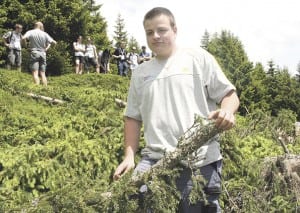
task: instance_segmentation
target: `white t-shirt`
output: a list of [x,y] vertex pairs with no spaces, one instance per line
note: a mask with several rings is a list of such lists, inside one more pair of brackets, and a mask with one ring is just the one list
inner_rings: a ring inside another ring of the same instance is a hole
[[95,52],[96,48],[95,45],[89,44],[86,45],[86,49],[85,56],[86,56],[90,58],[95,58]]
[[77,52],[75,49],[75,56],[84,56],[85,46],[84,44],[76,42],[73,43],[74,47],[75,48],[79,50]]
[[[127,107],[125,112],[125,116],[138,120],[143,121],[146,146],[142,151],[142,155],[147,156],[153,159],[158,159],[162,158],[165,152],[173,151],[176,147],[179,139],[193,124],[195,114],[199,115],[203,117],[207,117],[211,111],[216,110],[218,104],[229,91],[236,90],[223,73],[213,56],[202,49],[188,49],[178,48],[176,52],[167,61],[160,61],[155,58],[146,63],[141,64],[133,74],[131,81],[128,97]],[[198,161],[194,166],[203,166],[221,159],[220,148],[216,137],[212,142],[201,147],[197,152]]]
[[6,39],[10,39],[9,46],[10,50],[11,49],[21,50],[21,33],[17,33],[16,31],[11,31],[4,34],[3,38]]
[[31,50],[34,51],[45,51],[45,49],[49,43],[51,43],[54,41],[53,38],[49,36],[49,34],[39,29],[35,29],[27,31],[23,37],[23,39],[28,39],[29,41],[29,45]]
[[131,61],[130,68],[131,70],[135,70],[138,66],[138,54],[136,53],[129,53],[129,57],[130,63]]

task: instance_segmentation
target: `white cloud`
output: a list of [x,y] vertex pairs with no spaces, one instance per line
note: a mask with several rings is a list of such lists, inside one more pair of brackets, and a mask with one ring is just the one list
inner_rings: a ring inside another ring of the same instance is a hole
[[287,66],[290,72],[295,72],[297,64],[300,60],[300,16],[298,11],[299,5],[298,0],[288,0],[284,1],[280,0],[212,0],[208,1],[190,0],[179,1],[157,0],[96,0],[97,3],[102,4],[101,13],[106,19],[108,23],[108,35],[112,37],[117,14],[120,13],[125,20],[127,30],[130,36],[134,36],[142,46],[146,43],[142,23],[144,14],[153,7],[162,6],[169,8],[174,14],[177,21],[178,29],[178,43],[189,46],[199,46],[202,35],[206,29],[211,33],[219,32],[224,29],[229,30],[240,38],[251,61],[265,63],[272,58],[280,67]]

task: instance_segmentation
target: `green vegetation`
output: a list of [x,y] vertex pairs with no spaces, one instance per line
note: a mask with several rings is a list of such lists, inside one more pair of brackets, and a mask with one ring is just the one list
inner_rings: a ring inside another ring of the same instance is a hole
[[[49,50],[47,71],[49,75],[49,87],[33,86],[30,74],[0,70],[0,212],[133,212],[152,206],[156,212],[173,212],[179,200],[178,193],[170,186],[179,170],[163,171],[158,178],[153,178],[147,186],[150,190],[142,201],[131,196],[137,192],[136,187],[128,185],[130,174],[118,182],[112,182],[111,175],[123,156],[123,110],[114,103],[115,98],[126,100],[129,80],[115,75],[104,75],[88,74],[80,76],[66,74],[71,72],[72,58],[72,43],[78,35],[91,36],[98,47],[111,48],[106,32],[106,23],[99,12],[100,6],[95,5],[94,1],[80,0],[64,1],[4,0],[0,2],[0,31],[1,35],[18,23],[24,24],[26,30],[31,29],[33,22],[37,20],[44,22],[46,31],[58,41],[59,45]],[[300,93],[299,66],[295,77],[290,76],[288,70],[278,67],[272,60],[266,69],[259,63],[254,65],[248,58],[241,41],[229,31],[223,31],[212,36],[206,31],[203,37],[201,46],[214,55],[229,78],[237,88],[241,103],[236,127],[232,130],[222,134],[221,145],[224,158],[223,185],[224,192],[221,201],[224,212],[295,212],[299,209],[300,183],[294,181],[293,177],[287,173],[283,161],[294,156],[283,157],[288,152],[292,154],[300,153],[300,139],[295,136],[294,122],[300,119]],[[116,41],[128,41],[124,20],[119,15],[116,24]],[[56,104],[27,96],[29,92],[63,100],[65,104]],[[23,57],[23,71],[27,70],[29,53],[24,48]],[[0,66],[4,63],[5,49],[0,44]],[[139,46],[134,38],[129,37],[128,46]],[[108,199],[101,193],[113,190],[112,199]],[[116,64],[111,64],[112,73],[116,73]],[[299,168],[292,171],[299,175]]]
[[[128,81],[111,75],[96,75],[92,74],[83,76],[66,75],[60,78],[49,78],[50,86],[46,88],[37,86],[31,84],[31,79],[30,75],[1,70],[0,76],[0,108],[1,112],[0,125],[1,130],[0,137],[0,192],[1,208],[8,209],[14,209],[17,205],[30,200],[41,193],[52,192],[63,187],[66,183],[76,181],[85,178],[90,180],[101,179],[105,180],[105,184],[109,181],[112,170],[118,163],[122,154],[123,123],[122,111],[114,103],[114,98],[125,99]],[[26,96],[25,92],[31,92],[64,100],[66,104],[58,105],[48,103],[43,100],[36,100]]]
[[[128,177],[119,182],[112,184],[111,176],[116,166],[122,160],[123,134],[122,110],[114,102],[114,98],[119,98],[125,100],[129,82],[128,79],[112,75],[103,75],[89,74],[80,76],[72,75],[66,75],[59,77],[49,77],[49,87],[36,86],[31,83],[31,76],[27,74],[0,70],[0,108],[1,112],[0,125],[0,211],[5,212],[26,210],[30,212],[102,212],[109,209],[113,212],[133,212],[137,207],[137,200],[128,200],[134,189],[126,184]],[[221,143],[224,157],[224,174],[223,178],[225,190],[221,201],[225,212],[242,210],[242,212],[272,212],[276,210],[288,212],[295,209],[297,201],[293,189],[282,179],[278,178],[279,170],[275,164],[269,163],[270,173],[274,172],[273,179],[267,179],[263,172],[266,166],[263,162],[267,158],[284,154],[284,150],[273,134],[279,128],[295,139],[285,142],[291,153],[300,153],[300,140],[294,137],[294,123],[297,117],[292,111],[282,110],[276,118],[260,111],[250,114],[245,117],[238,116],[238,123],[235,129],[222,135]],[[146,206],[159,203],[165,208],[165,212],[171,212],[178,200],[178,194],[171,190],[160,190],[167,186],[165,182],[155,179],[152,183],[153,189],[160,186],[158,191],[154,191],[148,196]],[[55,104],[27,96],[25,92],[30,92],[64,100],[65,104]],[[110,189],[115,191],[113,202],[109,202],[100,195]],[[162,176],[176,175],[176,171],[171,172],[163,171]],[[163,198],[167,196],[168,200]]]
[[[53,75],[58,75],[72,72],[71,67],[73,63],[73,43],[80,34],[84,37],[89,36],[94,40],[95,45],[99,48],[104,49],[110,46],[110,42],[107,35],[106,29],[107,25],[106,22],[99,12],[100,6],[95,4],[94,0],[71,0],[67,1],[61,0],[54,0],[50,1],[46,0],[4,0],[0,2],[0,33],[1,37],[6,32],[13,29],[15,23],[21,23],[24,27],[24,31],[32,29],[34,23],[38,20],[44,22],[45,31],[49,33],[58,43],[55,47],[51,48],[48,54],[48,74]],[[4,65],[6,54],[5,47],[0,44],[0,65]],[[23,59],[23,70],[28,70],[28,61]],[[28,54],[28,50],[24,47],[23,52],[25,59]]]

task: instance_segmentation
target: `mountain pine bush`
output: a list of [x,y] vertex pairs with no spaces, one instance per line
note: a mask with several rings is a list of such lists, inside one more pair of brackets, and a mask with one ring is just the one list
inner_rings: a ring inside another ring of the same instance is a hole
[[[123,157],[123,110],[114,103],[115,98],[126,100],[129,83],[128,79],[113,75],[99,75],[95,74],[75,75],[66,75],[58,77],[49,77],[49,87],[33,85],[31,76],[27,74],[4,70],[0,70],[0,212],[102,212],[107,203],[103,193],[114,189],[114,202],[110,202],[114,210],[107,212],[134,212],[138,207],[138,203],[129,197],[138,190],[127,184],[131,175],[125,176],[121,181],[113,182],[111,177],[116,167]],[[275,130],[285,131],[292,141],[285,141],[290,153],[299,154],[300,146],[300,139],[293,135],[293,123],[295,118],[293,113],[285,111],[277,118],[270,117],[268,112],[257,111],[244,117],[238,115],[236,128],[221,135],[221,145],[224,158],[222,206],[224,212],[295,212],[299,205],[297,194],[280,167],[277,161],[271,160],[280,156],[284,156],[284,150],[274,135]],[[158,212],[162,211],[160,207],[164,207],[163,212],[174,212],[179,196],[175,191],[168,189],[164,180],[156,179],[150,186],[156,189],[147,202],[154,204]],[[64,104],[57,104],[27,96],[28,92],[63,100]],[[174,171],[162,171],[172,177],[178,174]],[[167,199],[161,198],[168,195]]]

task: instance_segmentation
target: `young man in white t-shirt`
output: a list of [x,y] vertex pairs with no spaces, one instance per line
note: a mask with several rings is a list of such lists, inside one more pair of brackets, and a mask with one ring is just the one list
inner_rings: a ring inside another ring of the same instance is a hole
[[73,42],[73,46],[75,53],[75,73],[77,74],[81,74],[83,73],[84,65],[84,60],[85,48],[86,50],[85,46],[82,41],[83,40],[82,36],[78,36],[77,41],[75,42]]
[[94,69],[95,67],[97,73],[100,73],[99,65],[98,60],[98,56],[96,47],[93,43],[91,38],[89,36],[87,39],[87,44],[85,46],[85,63],[87,72],[89,73],[89,69],[90,65],[94,66]]
[[[179,138],[194,122],[194,115],[197,114],[203,117],[214,120],[216,127],[226,131],[235,125],[235,118],[234,113],[238,110],[239,100],[235,92],[235,88],[224,75],[213,56],[201,48],[191,49],[181,48],[176,45],[177,28],[173,14],[166,8],[157,7],[151,10],[145,15],[143,23],[149,48],[155,53],[156,57],[146,63],[141,64],[133,74],[128,96],[127,108],[125,114],[125,158],[115,171],[114,178],[118,179],[124,173],[135,167],[134,156],[138,148],[140,135],[141,125],[144,124],[144,134],[146,145],[142,152],[142,159],[135,169],[135,172],[144,172],[157,162],[167,152],[172,151],[176,148]],[[177,181],[177,187],[181,194],[182,200],[178,208],[179,212],[197,213],[202,212],[221,212],[218,200],[221,190],[221,184],[220,173],[222,164],[218,137],[214,137],[210,142],[195,151],[197,162],[193,164],[194,172],[200,171],[207,181],[205,189],[209,206],[200,201],[193,205],[190,204],[188,197],[192,188],[191,179],[191,169],[185,167]],[[221,108],[216,108],[219,103]]]
[[137,53],[136,52],[136,47],[133,46],[132,49],[132,51],[127,54],[127,61],[129,65],[130,71],[133,72],[138,66],[138,57],[139,57]]
[[4,34],[3,36],[3,40],[5,45],[8,49],[8,59],[7,63],[8,69],[15,68],[16,68],[20,71],[21,70],[22,56],[22,48],[21,44],[22,38],[22,29],[23,29],[22,25],[18,24],[15,25],[15,29],[14,31],[10,31]]

